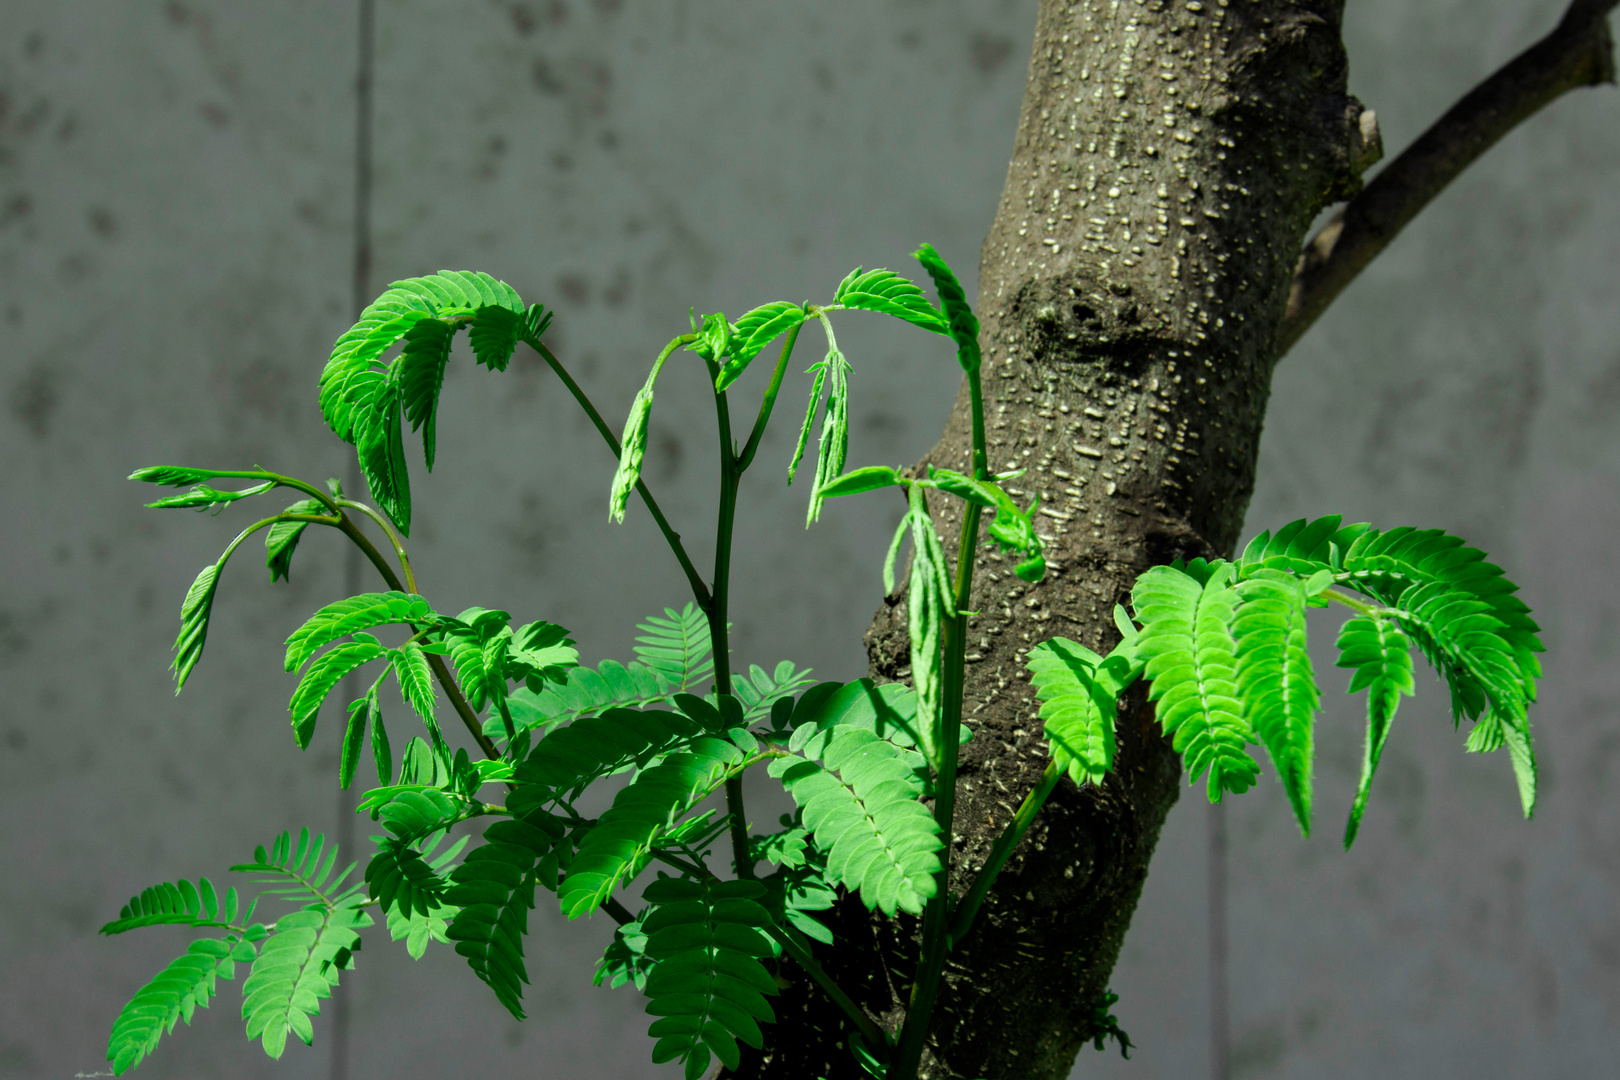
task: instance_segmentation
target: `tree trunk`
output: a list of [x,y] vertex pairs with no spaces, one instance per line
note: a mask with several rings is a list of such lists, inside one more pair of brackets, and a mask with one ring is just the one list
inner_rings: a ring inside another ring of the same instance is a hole
[[[959,895],[1045,764],[1046,750],[1023,660],[1032,643],[1060,634],[1104,653],[1118,640],[1110,614],[1145,568],[1177,558],[1231,554],[1245,516],[1287,292],[1311,220],[1323,206],[1354,193],[1367,157],[1358,102],[1347,96],[1340,0],[1048,0],[1041,5],[1013,159],[995,222],[983,248],[978,298],[991,469],[1028,469],[1008,486],[1025,501],[1038,493],[1050,574],[1030,587],[987,545],[973,598],[965,713],[973,732],[959,776],[951,887]],[[1105,991],[1182,770],[1138,684],[1120,711],[1117,765],[1099,788],[1062,783],[996,884],[970,937],[951,955],[924,1065],[926,1077],[1063,1078],[1092,1031],[1091,1008]],[[739,1075],[810,1080],[861,1075],[843,1044],[845,1021],[806,980],[783,990],[765,1052],[748,1056]],[[875,1014],[893,1024],[908,988],[916,928],[872,919],[855,903],[835,913],[840,946],[821,950],[828,969]],[[874,677],[908,677],[904,602],[886,597],[867,637]],[[927,463],[967,470],[970,440],[966,387]],[[942,499],[934,507],[950,552],[959,518]]]

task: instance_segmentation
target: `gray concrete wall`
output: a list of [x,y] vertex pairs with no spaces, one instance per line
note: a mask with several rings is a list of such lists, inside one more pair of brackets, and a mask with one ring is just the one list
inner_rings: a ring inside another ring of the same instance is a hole
[[[329,536],[307,539],[288,584],[271,585],[249,550],[229,568],[204,661],[178,699],[165,674],[180,596],[238,521],[144,511],[124,474],[140,463],[261,464],[318,479],[347,467],[314,407],[314,378],[351,305],[356,34],[352,4],[80,3],[11,0],[0,60],[0,452],[6,464],[0,538],[0,821],[0,1077],[53,1078],[97,1072],[117,1008],[184,945],[184,934],[155,931],[109,942],[93,933],[141,885],[222,870],[283,827],[339,828],[332,717],[303,756],[290,743],[275,643],[343,588],[345,556]],[[1426,212],[1279,370],[1250,531],[1307,514],[1446,527],[1485,547],[1522,583],[1551,650],[1536,727],[1545,787],[1537,820],[1521,822],[1505,759],[1464,757],[1432,678],[1402,710],[1356,850],[1336,843],[1359,755],[1359,704],[1329,696],[1320,729],[1318,834],[1302,842],[1272,785],[1227,806],[1232,1076],[1594,1076],[1606,1071],[1620,1014],[1617,815],[1610,777],[1620,746],[1620,599],[1612,551],[1620,470],[1619,94],[1576,94],[1509,139]],[[501,3],[383,0],[377,11],[373,285],[443,267],[483,268],[558,309],[557,350],[616,423],[657,347],[697,308],[737,313],[767,298],[823,295],[852,264],[899,266],[918,240],[930,239],[970,277],[1011,147],[1034,4]],[[626,655],[635,618],[681,599],[681,580],[642,511],[612,530],[603,521],[611,462],[544,368],[526,360],[493,377],[458,352],[445,391],[437,472],[416,471],[415,556],[423,589],[441,610],[479,603],[570,625],[588,660]],[[588,986],[606,920],[569,927],[544,903],[533,918],[528,1023],[516,1025],[447,948],[414,963],[375,932],[345,986],[350,1076],[652,1076],[638,997]],[[876,507],[835,506],[805,535],[802,490],[779,484],[793,432],[775,430],[744,490],[736,655],[765,663],[791,657],[834,679],[856,674],[888,522]],[[1076,1076],[1183,1077],[1209,1074],[1208,812],[1195,791],[1174,811],[1115,981],[1121,1021],[1142,1047],[1129,1063],[1087,1050]],[[1368,0],[1350,6],[1351,87],[1378,111],[1392,150],[1557,17],[1552,0]],[[949,356],[873,318],[839,323],[858,389],[852,461],[913,461],[933,440],[955,389]],[[690,372],[672,368],[658,397],[649,477],[694,547],[706,547],[711,429]],[[141,1068],[145,1076],[329,1076],[330,1006],[312,1051],[294,1044],[278,1065],[242,1041],[234,986]],[[1317,667],[1337,686],[1325,623]],[[805,380],[796,375],[782,408],[801,408]]]

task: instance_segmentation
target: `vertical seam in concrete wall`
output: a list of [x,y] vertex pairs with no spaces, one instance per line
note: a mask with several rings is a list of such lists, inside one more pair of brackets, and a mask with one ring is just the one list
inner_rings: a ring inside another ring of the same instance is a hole
[[[356,320],[370,298],[372,247],[371,224],[375,26],[375,0],[358,0],[355,112],[353,233],[351,291],[351,317]],[[348,1080],[350,1073],[350,1046],[351,1012],[348,993],[334,993],[329,1080]],[[339,788],[335,840],[341,850],[351,850],[355,837],[355,798],[350,792]],[[360,551],[350,544],[344,564],[344,596],[360,593],[362,568]],[[360,489],[361,478],[357,456],[349,456],[343,471],[345,489],[352,494]],[[344,681],[344,700],[353,700],[359,693],[359,674],[351,673]]]
[[1208,805],[1208,874],[1210,1051],[1210,1080],[1228,1080],[1230,1073],[1230,1030],[1229,1009],[1227,887],[1226,873],[1227,847],[1225,812],[1222,802]]

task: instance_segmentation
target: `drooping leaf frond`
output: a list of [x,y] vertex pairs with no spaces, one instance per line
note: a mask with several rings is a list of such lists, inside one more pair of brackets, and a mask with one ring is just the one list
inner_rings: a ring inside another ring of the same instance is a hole
[[713,675],[712,641],[706,616],[694,603],[688,602],[680,612],[666,607],[662,616],[652,615],[636,625],[639,632],[634,650],[639,659],[678,691],[695,692]]
[[1238,688],[1243,701],[1244,718],[1268,750],[1303,833],[1309,835],[1313,782],[1314,722],[1320,703],[1306,640],[1306,595],[1298,579],[1282,571],[1263,571],[1235,587],[1241,599],[1232,628],[1237,644]]
[[828,396],[818,443],[817,467],[806,519],[806,526],[818,520],[825,497],[821,493],[822,488],[829,484],[843,472],[847,455],[849,427],[848,410],[848,374],[851,369],[837,345],[829,322],[823,317],[823,325],[828,338],[828,351],[822,363],[827,376]]
[[425,599],[417,595],[399,592],[361,594],[338,601],[321,608],[287,639],[284,670],[291,672],[301,667],[323,646],[349,634],[383,625],[420,623],[430,619],[434,613]]
[[205,643],[213,598],[216,592],[218,577],[224,560],[203,569],[188,590],[182,605],[181,617],[182,627],[173,647],[175,655],[172,666],[176,679],[176,695],[182,689],[190,673],[200,658]]
[[809,371],[814,375],[806,412],[796,444],[787,471],[787,483],[791,486],[798,466],[803,456],[822,398],[822,391],[826,380],[827,366],[825,362],[817,362]]
[[687,811],[718,788],[745,761],[744,753],[731,743],[710,737],[694,739],[684,751],[667,755],[661,762],[639,772],[631,783],[619,792],[610,808],[601,815],[597,825],[585,835],[559,891],[562,911],[571,919],[593,912],[620,884],[633,878],[644,866],[659,831],[673,825]]
[[711,1054],[733,1070],[740,1066],[739,1039],[759,1049],[764,1044],[758,1024],[776,1019],[765,997],[778,993],[775,981],[759,961],[773,954],[771,944],[761,929],[771,918],[758,901],[765,891],[758,883],[745,881],[691,881],[665,878],[648,885],[643,897],[653,906],[642,922],[647,955],[656,964],[646,979],[647,1012],[657,1018],[648,1031],[657,1040],[652,1055],[653,1063],[683,1062],[685,1080],[699,1080],[710,1066]]
[[1078,643],[1062,638],[1052,638],[1030,650],[1027,663],[1041,706],[1040,712],[1053,757],[1077,785],[1089,780],[1100,784],[1114,761],[1116,699],[1135,675],[1128,657],[1116,654],[1105,660]]
[[390,659],[400,686],[403,701],[424,720],[436,743],[443,740],[438,736],[435,717],[436,699],[433,673],[421,645],[414,641],[407,641],[400,648],[390,651]]
[[[595,670],[582,666],[567,669],[562,682],[547,684],[537,692],[526,688],[513,691],[508,698],[508,707],[519,730],[530,728],[540,729],[618,708],[639,708],[665,700],[677,690],[650,667],[635,660],[626,665],[607,659]],[[505,737],[501,719],[493,716],[485,721],[484,732],[492,737]]]
[[[290,580],[290,563],[297,545],[309,523],[301,521],[283,521],[271,525],[266,534],[266,564],[272,575],[272,583],[278,580]],[[325,506],[318,499],[305,499],[293,503],[284,510],[284,514],[320,514],[325,512]]]
[[1253,786],[1260,767],[1245,748],[1257,739],[1243,716],[1238,687],[1236,645],[1231,632],[1237,598],[1227,584],[1232,571],[1227,563],[1211,569],[1200,560],[1184,569],[1156,566],[1138,578],[1132,592],[1134,615],[1143,626],[1136,647],[1151,685],[1149,700],[1157,702],[1159,724],[1172,735],[1174,748],[1183,755],[1191,782],[1209,771],[1208,791],[1211,801],[1219,801],[1224,792],[1241,793]]
[[929,274],[939,295],[950,335],[957,345],[959,365],[967,372],[979,369],[981,359],[980,348],[978,343],[979,323],[955,274],[931,244],[923,243],[914,255]]
[[319,1001],[330,997],[342,970],[349,968],[359,939],[358,931],[374,922],[361,908],[362,898],[352,896],[347,902],[331,906],[313,905],[282,917],[262,945],[243,986],[243,1013],[248,1039],[260,1038],[265,1052],[275,1060],[282,1055],[289,1031],[309,1046],[313,1040],[312,1018],[319,1013]]
[[[1410,607],[1404,592],[1412,586],[1444,584],[1453,592],[1467,593],[1487,606],[1486,613],[1502,624],[1495,634],[1508,645],[1521,689],[1518,695],[1526,701],[1535,700],[1535,681],[1542,671],[1535,654],[1544,651],[1537,626],[1524,603],[1513,595],[1519,587],[1504,577],[1501,568],[1484,560],[1484,553],[1439,530],[1392,529],[1384,533],[1368,528],[1345,550],[1339,565],[1344,583],[1391,606]],[[1431,590],[1424,599],[1432,599],[1440,590]],[[1462,633],[1472,632],[1466,628],[1481,624],[1466,623]]]
[[388,653],[369,633],[357,632],[353,640],[336,646],[320,656],[302,676],[289,703],[289,710],[296,741],[300,749],[307,749],[314,730],[320,707],[329,693],[348,674],[364,664]]
[[[239,912],[239,897],[234,887],[227,889],[222,903],[211,881],[201,877],[196,884],[183,879],[175,883],[160,883],[144,890],[123,906],[117,919],[104,925],[98,932],[111,935],[151,925],[179,925],[226,928],[235,923]],[[252,911],[250,907],[243,920],[251,919]]]
[[311,834],[307,828],[302,828],[295,845],[288,830],[280,833],[270,847],[257,846],[253,862],[230,866],[231,872],[254,874],[258,883],[271,886],[261,891],[261,895],[274,895],[290,903],[322,905],[332,907],[347,903],[364,893],[363,883],[356,883],[345,887],[344,883],[358,864],[352,863],[340,872],[336,871],[337,847],[325,848],[323,834]]
[[403,536],[409,537],[412,512],[408,471],[403,448],[402,389],[398,381],[398,360],[377,389],[377,395],[364,403],[365,414],[357,420],[355,430],[358,461],[377,504],[389,517]]
[[892,916],[897,909],[919,915],[927,898],[937,890],[934,876],[941,867],[936,853],[943,847],[934,817],[917,801],[925,788],[906,752],[866,728],[845,725],[822,731],[808,725],[796,731],[791,746],[820,760],[789,756],[773,759],[767,771],[780,778],[798,806],[818,848],[827,854],[827,878],[860,893],[863,903]]
[[1360,778],[1344,836],[1344,846],[1348,850],[1356,837],[1370,790],[1370,785],[1381,756],[1401,694],[1413,695],[1415,691],[1409,642],[1392,619],[1381,613],[1349,619],[1342,627],[1337,642],[1341,654],[1336,666],[1351,668],[1354,672],[1347,692],[1353,694],[1364,689],[1368,691],[1367,728]]
[[492,371],[505,371],[518,342],[528,329],[525,314],[521,308],[498,306],[486,306],[479,311],[469,330],[469,342],[473,350],[476,362]]
[[155,1049],[162,1035],[171,1032],[181,1019],[189,1025],[197,1007],[207,1008],[216,990],[216,979],[234,979],[236,962],[252,962],[257,954],[253,944],[235,933],[222,939],[199,939],[190,945],[186,953],[168,965],[155,979],[141,988],[121,1012],[112,1027],[107,1054],[114,1075],[120,1075],[136,1065]]
[[893,316],[935,333],[950,335],[950,325],[928,301],[920,288],[907,279],[886,269],[877,269],[864,272],[858,267],[842,281],[835,294],[833,303],[848,308],[868,310]]
[[620,460],[613,479],[610,494],[610,520],[622,523],[630,494],[636,488],[646,445],[655,385],[662,368],[678,343],[676,338],[660,352],[643,386],[636,394],[622,432],[620,442]]
[[938,770],[940,748],[936,746],[935,729],[942,716],[943,670],[942,642],[944,624],[955,616],[953,589],[943,547],[930,515],[925,488],[913,484],[908,492],[913,552],[908,593],[908,624],[912,678],[918,701],[917,740],[929,762]]
[[418,320],[403,336],[403,347],[397,363],[397,379],[402,406],[413,431],[422,430],[425,463],[430,472],[433,468],[436,450],[436,411],[456,327],[437,319]]
[[446,931],[458,954],[466,957],[473,972],[493,990],[498,1000],[520,1021],[525,1016],[521,1006],[522,984],[527,982],[522,941],[527,932],[527,912],[534,907],[534,891],[540,862],[548,858],[555,860],[552,850],[563,831],[543,814],[494,822],[485,831],[484,842],[470,851],[462,864],[450,872],[451,885],[444,895],[444,901],[459,908]]
[[[402,452],[402,408],[415,428],[424,428],[424,447],[430,469],[434,458],[435,413],[451,336],[460,328],[473,326],[478,361],[503,368],[512,348],[503,344],[516,327],[530,328],[534,309],[526,309],[512,288],[480,272],[442,271],[434,275],[394,282],[335,343],[320,380],[320,404],[329,426],[341,438],[357,447],[362,469],[377,501],[406,536],[410,533],[410,484]],[[383,367],[382,355],[403,339],[405,344],[399,359]]]

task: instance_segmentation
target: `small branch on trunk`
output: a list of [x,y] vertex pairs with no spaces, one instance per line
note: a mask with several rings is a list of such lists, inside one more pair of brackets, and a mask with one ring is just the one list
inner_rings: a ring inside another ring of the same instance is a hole
[[1278,331],[1277,357],[1284,355],[1344,289],[1440,191],[1509,131],[1570,90],[1615,81],[1613,43],[1606,18],[1620,0],[1573,0],[1556,28],[1467,94],[1373,180],[1307,243],[1291,286],[1286,312]]

